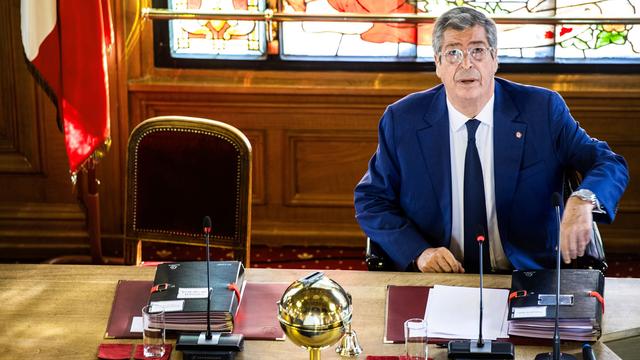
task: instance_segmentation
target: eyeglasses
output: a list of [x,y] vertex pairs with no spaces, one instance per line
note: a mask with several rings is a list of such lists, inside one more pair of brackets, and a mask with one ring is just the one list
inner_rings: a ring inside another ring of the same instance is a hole
[[[467,49],[466,52],[474,61],[481,62],[486,58],[488,54],[492,54],[494,49],[491,47],[473,47]],[[460,49],[451,49],[440,53],[440,56],[444,55],[447,62],[452,65],[460,64],[463,60],[464,56],[464,51]]]

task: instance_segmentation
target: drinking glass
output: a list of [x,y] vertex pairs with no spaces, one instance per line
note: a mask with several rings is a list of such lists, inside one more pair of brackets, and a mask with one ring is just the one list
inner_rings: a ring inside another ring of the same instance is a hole
[[404,326],[406,360],[426,360],[428,353],[427,328],[426,320],[419,318],[413,318],[405,321]]
[[143,352],[145,357],[154,358],[161,358],[164,354],[165,350],[164,346],[165,342],[165,315],[163,307],[146,305],[142,308],[143,326]]

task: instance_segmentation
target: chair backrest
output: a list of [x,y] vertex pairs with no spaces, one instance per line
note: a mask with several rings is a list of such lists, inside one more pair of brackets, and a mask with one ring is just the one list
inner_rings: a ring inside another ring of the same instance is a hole
[[162,116],[145,120],[133,130],[129,137],[127,154],[126,223],[126,233],[124,250],[125,262],[129,264],[138,264],[141,260],[141,241],[149,241],[195,245],[204,245],[202,222],[205,216],[211,216],[212,224],[210,247],[232,250],[234,258],[249,266],[251,203],[251,146],[247,138],[237,129],[227,124],[213,120],[176,116]]

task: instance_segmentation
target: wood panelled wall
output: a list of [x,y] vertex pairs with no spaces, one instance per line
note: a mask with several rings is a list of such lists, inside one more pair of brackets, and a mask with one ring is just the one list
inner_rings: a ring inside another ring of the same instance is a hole
[[[227,122],[246,133],[254,149],[252,242],[273,245],[297,244],[364,246],[364,237],[354,220],[353,188],[366,170],[368,160],[377,146],[377,124],[385,106],[409,93],[431,87],[439,82],[434,73],[311,72],[159,69],[153,66],[151,25],[146,22],[136,47],[128,57],[124,52],[124,40],[132,22],[133,2],[113,1],[117,43],[110,63],[112,80],[112,148],[99,167],[103,238],[107,246],[118,247],[124,234],[124,186],[127,138],[131,130],[144,119],[160,115],[184,115],[204,117]],[[0,51],[2,66],[0,79],[0,206],[0,258],[44,257],[56,254],[87,252],[83,210],[72,196],[61,133],[56,129],[54,109],[34,83],[23,64],[19,33],[18,0],[0,2],[0,16],[10,20],[0,25]],[[499,74],[511,80],[547,87],[559,91],[567,101],[574,115],[592,136],[605,140],[629,162],[632,180],[624,197],[615,225],[601,227],[608,251],[640,251],[640,188],[634,180],[640,176],[640,75],[567,74]]]

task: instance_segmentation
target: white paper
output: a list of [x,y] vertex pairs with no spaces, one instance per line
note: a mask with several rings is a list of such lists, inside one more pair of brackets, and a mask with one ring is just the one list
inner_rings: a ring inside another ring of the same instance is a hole
[[171,300],[169,301],[156,301],[150,302],[150,305],[153,309],[153,307],[158,306],[164,309],[165,312],[171,312],[182,311],[184,306],[184,300]]
[[[478,339],[479,309],[479,288],[436,285],[429,293],[425,317],[428,325],[428,337],[458,339]],[[508,295],[509,291],[505,289],[492,289],[484,288],[483,293],[483,339],[494,340],[500,337],[507,337]]]
[[547,313],[547,306],[529,306],[527,307],[512,307],[512,318],[516,319],[517,318],[525,318],[546,317]]
[[206,299],[208,297],[208,293],[207,288],[179,288],[177,298],[180,299],[189,299],[202,298]]
[[130,330],[131,333],[142,333],[143,331],[143,321],[141,316],[133,316],[132,319]]

